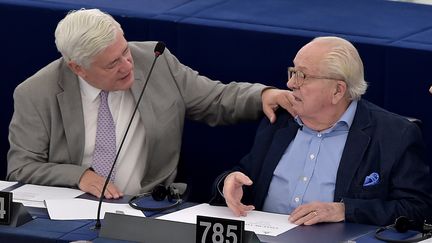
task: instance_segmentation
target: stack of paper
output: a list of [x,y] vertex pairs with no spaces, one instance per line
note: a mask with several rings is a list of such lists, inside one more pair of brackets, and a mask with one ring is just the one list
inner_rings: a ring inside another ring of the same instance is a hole
[[[67,220],[90,219],[96,219],[98,206],[98,201],[76,198],[78,199],[54,199],[46,200],[47,209],[51,219],[56,220]],[[145,217],[142,211],[134,209],[127,204],[113,203],[109,203],[103,202],[101,209],[100,219],[103,219],[106,212],[123,214],[135,216]]]
[[1,191],[7,188],[16,184],[17,184],[17,182],[5,181],[0,181],[0,191]]
[[43,186],[37,185],[27,184],[11,191],[13,194],[13,202],[21,202],[25,206],[34,207],[45,208],[44,200],[53,199],[72,199],[85,193],[80,190],[62,187]]

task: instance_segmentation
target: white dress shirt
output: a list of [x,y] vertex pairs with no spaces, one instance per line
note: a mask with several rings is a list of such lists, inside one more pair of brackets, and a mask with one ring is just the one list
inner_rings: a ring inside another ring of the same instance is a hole
[[[142,159],[146,157],[142,148],[145,142],[145,132],[144,125],[140,117],[139,111],[137,110],[116,164],[116,171],[114,183],[122,192],[128,195],[138,194],[141,187],[140,182],[146,171],[146,165]],[[83,166],[91,167],[96,137],[98,108],[100,103],[99,94],[101,90],[94,87],[89,84],[84,80],[80,78],[80,87],[82,100],[85,134],[85,138],[84,153],[82,163]],[[108,100],[109,106],[116,128],[116,143],[117,151],[122,140],[134,108],[136,103],[130,90],[122,91],[109,92]]]

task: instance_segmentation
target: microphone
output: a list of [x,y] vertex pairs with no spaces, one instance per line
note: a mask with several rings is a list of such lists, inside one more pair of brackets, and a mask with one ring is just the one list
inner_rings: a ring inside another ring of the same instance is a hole
[[145,90],[148,83],[157,59],[164,52],[165,48],[165,43],[161,42],[158,42],[155,47],[154,50],[155,58],[154,56],[153,62],[150,69],[143,87],[138,100],[137,101],[132,115],[128,124],[127,128],[123,137],[116,155],[112,165],[109,173],[105,181],[99,200],[98,208],[97,213],[97,218],[96,223],[94,227],[94,229],[99,229],[101,228],[101,224],[100,215],[103,198],[110,178],[114,168],[119,156],[120,152],[122,148],[132,122],[138,108],[138,106],[143,96]]

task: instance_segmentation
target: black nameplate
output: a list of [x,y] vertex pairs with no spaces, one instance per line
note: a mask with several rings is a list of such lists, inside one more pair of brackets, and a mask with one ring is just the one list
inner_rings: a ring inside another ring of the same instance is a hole
[[197,216],[196,233],[196,243],[243,243],[244,227],[244,221],[220,218],[201,216]]
[[11,216],[12,194],[11,192],[6,192],[0,191],[0,224],[2,224],[9,225],[10,223]]

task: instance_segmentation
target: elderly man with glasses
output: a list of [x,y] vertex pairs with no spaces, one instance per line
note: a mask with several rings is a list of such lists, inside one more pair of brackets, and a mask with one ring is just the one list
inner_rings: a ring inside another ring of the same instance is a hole
[[432,206],[429,166],[424,157],[425,149],[419,128],[405,118],[389,112],[361,98],[367,88],[361,59],[356,49],[350,42],[338,37],[318,37],[300,49],[294,60],[294,67],[288,68],[288,86],[293,92],[295,99],[292,106],[298,116],[292,116],[286,112],[279,112],[277,123],[271,124],[268,119],[264,119],[257,131],[255,141],[250,153],[245,156],[237,167],[219,176],[215,183],[215,196],[211,203],[224,203],[239,217],[254,209],[283,214],[290,214],[289,220],[296,224],[310,225],[322,222],[339,222],[344,221],[380,225],[391,224],[398,217],[402,215],[420,222],[429,217]]

